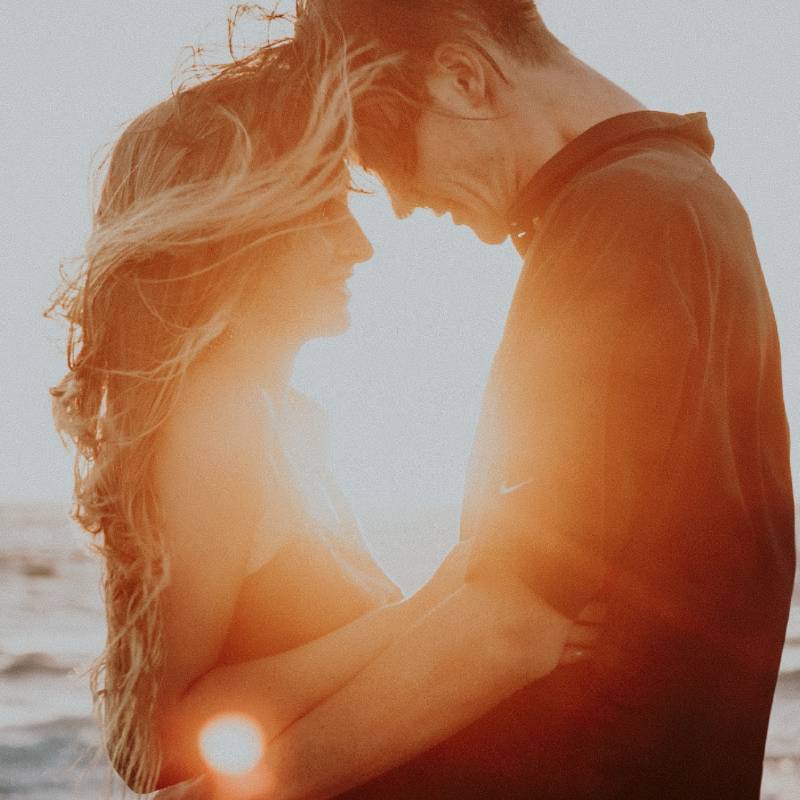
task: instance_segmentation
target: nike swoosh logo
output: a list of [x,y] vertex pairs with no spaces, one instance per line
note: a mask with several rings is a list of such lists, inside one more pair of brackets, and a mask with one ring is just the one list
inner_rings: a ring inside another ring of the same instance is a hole
[[526,480],[510,486],[502,484],[499,489],[499,493],[502,495],[507,495],[513,493],[527,485],[533,482],[534,478],[530,478]]

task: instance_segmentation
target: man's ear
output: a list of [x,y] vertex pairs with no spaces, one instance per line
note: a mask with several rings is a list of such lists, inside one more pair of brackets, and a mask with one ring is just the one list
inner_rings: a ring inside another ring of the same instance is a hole
[[466,43],[444,43],[437,48],[433,56],[433,69],[428,81],[428,87],[432,97],[455,112],[467,116],[493,111],[497,90],[496,83],[500,76],[481,50]]

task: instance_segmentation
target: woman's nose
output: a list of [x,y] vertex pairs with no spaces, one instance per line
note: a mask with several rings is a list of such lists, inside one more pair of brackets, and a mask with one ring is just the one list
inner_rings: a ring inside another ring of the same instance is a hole
[[361,227],[355,218],[349,213],[349,218],[341,230],[338,249],[340,254],[355,263],[359,263],[367,261],[372,258],[374,251],[371,243],[364,233]]

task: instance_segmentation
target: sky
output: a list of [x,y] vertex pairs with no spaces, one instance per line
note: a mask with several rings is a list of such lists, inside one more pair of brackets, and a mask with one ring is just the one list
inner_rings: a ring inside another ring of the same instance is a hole
[[[58,281],[58,264],[80,254],[89,226],[92,167],[124,123],[168,94],[190,45],[219,46],[225,42],[228,2],[213,0],[74,0],[57,4],[5,3],[0,28],[0,235],[0,499],[69,501],[71,459],[53,432],[46,390],[63,372],[63,328],[40,315]],[[358,510],[460,504],[464,470],[486,376],[521,263],[511,245],[484,246],[468,231],[423,211],[400,223],[377,186],[375,196],[354,198],[352,206],[377,254],[352,279],[352,328],[346,335],[308,345],[299,358],[294,383],[324,403],[331,419],[335,460],[340,480]],[[715,164],[748,209],[781,333],[786,403],[793,434],[795,477],[800,426],[800,328],[796,306],[800,293],[800,226],[796,220],[800,204],[800,49],[800,5],[793,0],[754,3],[743,0],[543,0],[538,5],[551,28],[579,56],[652,108],[680,113],[705,110],[717,142]],[[258,35],[247,27],[248,42]]]

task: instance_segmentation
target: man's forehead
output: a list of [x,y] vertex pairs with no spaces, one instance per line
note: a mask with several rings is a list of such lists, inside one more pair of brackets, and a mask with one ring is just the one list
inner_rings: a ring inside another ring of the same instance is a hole
[[401,196],[390,191],[389,196],[392,205],[393,211],[397,218],[404,219],[411,215],[415,209],[419,207],[419,203],[415,202],[405,195]]
[[384,179],[384,184],[395,214],[400,219],[404,219],[411,215],[416,208],[428,208],[433,206],[426,200],[427,192],[415,182],[410,180],[404,181]]

